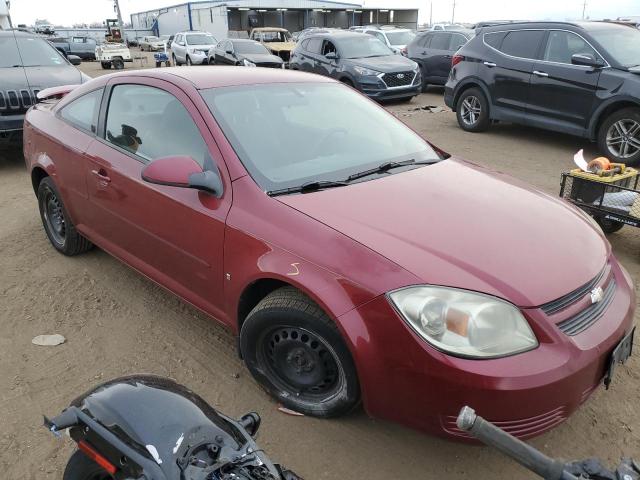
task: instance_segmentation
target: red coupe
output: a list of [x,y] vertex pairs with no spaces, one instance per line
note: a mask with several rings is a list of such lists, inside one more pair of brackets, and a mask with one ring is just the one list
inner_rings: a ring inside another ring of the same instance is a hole
[[183,68],[120,73],[97,78],[83,85],[41,92],[42,101],[27,113],[24,131],[24,152],[46,233],[55,249],[67,255],[81,254],[95,244],[238,333],[240,353],[256,380],[285,406],[308,415],[327,417],[348,413],[362,401],[369,415],[398,422],[429,432],[464,438],[454,422],[459,409],[467,404],[511,433],[524,438],[538,434],[562,422],[604,381],[610,383],[615,364],[629,356],[635,300],[631,279],[615,258],[599,227],[584,213],[512,178],[450,156],[428,143],[381,107],[346,86],[324,77],[288,71],[223,67],[212,70]]

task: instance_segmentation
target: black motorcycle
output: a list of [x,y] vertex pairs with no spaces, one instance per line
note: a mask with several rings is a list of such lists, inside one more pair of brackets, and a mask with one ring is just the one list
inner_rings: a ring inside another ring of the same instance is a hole
[[218,412],[200,397],[185,387],[165,378],[145,375],[119,378],[103,384],[79,397],[58,416],[50,420],[45,417],[45,426],[56,435],[67,429],[72,439],[77,443],[78,449],[71,457],[64,472],[63,480],[302,480],[297,475],[272,462],[256,444],[253,438],[260,427],[260,417],[255,413],[246,414],[236,421]]
[[632,459],[623,459],[615,471],[608,470],[598,459],[590,459],[568,463],[548,457],[538,450],[514,437],[476,414],[472,408],[466,406],[461,409],[457,419],[457,427],[469,433],[475,438],[507,455],[534,473],[547,480],[640,480],[640,465]]

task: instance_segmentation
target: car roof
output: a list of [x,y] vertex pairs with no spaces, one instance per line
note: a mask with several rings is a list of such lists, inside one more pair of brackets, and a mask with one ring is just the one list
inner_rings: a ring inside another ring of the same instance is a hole
[[457,33],[469,36],[475,35],[475,30],[471,29],[458,29],[454,30],[430,30],[420,31],[416,34],[419,36],[423,36],[427,34],[433,34],[437,35],[448,34],[453,34]]
[[251,39],[241,38],[227,38],[222,41],[229,41],[233,43],[251,43],[263,45],[261,43]]
[[351,31],[336,30],[332,31],[313,33],[306,37],[305,40],[309,38],[320,37],[330,37],[338,39],[343,38],[352,38],[357,37],[362,38],[365,34],[361,32]]
[[109,79],[124,76],[131,76],[162,79],[171,82],[175,82],[176,76],[189,82],[197,89],[204,89],[248,85],[272,84],[281,83],[338,83],[329,77],[315,75],[299,71],[268,68],[241,68],[229,66],[218,66],[214,68],[197,68],[171,67],[159,69],[148,69],[131,72],[120,72],[97,77],[96,80],[106,83]]
[[627,27],[609,22],[584,21],[569,22],[553,21],[527,21],[525,22],[517,22],[491,26],[487,27],[481,27],[482,31],[486,33],[495,31],[514,30],[520,29],[539,28],[545,29],[550,28],[572,28],[576,30],[584,30],[589,31],[604,30],[612,28],[625,28]]

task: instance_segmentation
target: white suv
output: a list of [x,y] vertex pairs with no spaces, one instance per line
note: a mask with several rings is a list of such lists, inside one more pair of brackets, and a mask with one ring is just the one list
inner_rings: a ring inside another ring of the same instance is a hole
[[176,34],[171,44],[172,60],[174,65],[181,65],[208,64],[208,50],[218,43],[214,36],[207,32],[193,31],[185,31]]
[[403,50],[413,39],[415,35],[412,30],[399,28],[364,28],[362,31],[377,38],[390,48],[397,54],[401,54]]

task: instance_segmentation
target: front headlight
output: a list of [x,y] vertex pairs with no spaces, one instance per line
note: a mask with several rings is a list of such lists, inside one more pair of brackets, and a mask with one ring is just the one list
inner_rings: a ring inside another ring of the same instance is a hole
[[486,359],[510,355],[530,350],[538,346],[538,342],[527,321],[515,306],[505,301],[492,296],[451,288],[432,286],[416,286],[401,289],[390,293],[389,298],[401,315],[416,333],[433,346],[447,353],[462,357]]
[[359,74],[365,76],[375,76],[380,74],[381,72],[376,71],[374,70],[359,66],[354,66],[354,70]]
[[246,59],[244,59],[243,62],[244,66],[247,67],[256,67],[256,64]]

